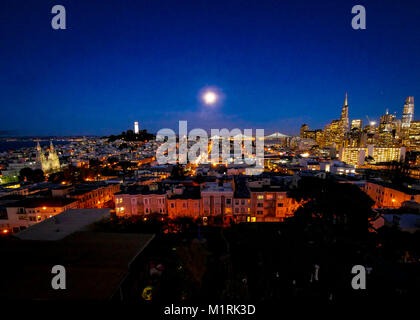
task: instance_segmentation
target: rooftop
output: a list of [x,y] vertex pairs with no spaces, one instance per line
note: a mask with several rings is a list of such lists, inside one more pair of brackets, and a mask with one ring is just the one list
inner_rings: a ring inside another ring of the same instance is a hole
[[[0,254],[4,259],[0,267],[5,275],[0,283],[0,298],[10,300],[108,300],[117,292],[120,285],[128,273],[132,263],[154,237],[154,235],[144,234],[122,234],[85,231],[75,233],[60,241],[25,241],[13,240],[0,243]],[[51,285],[51,268],[55,265],[62,265],[66,267],[67,283],[67,290],[52,290]]]
[[9,207],[15,207],[34,208],[46,206],[47,207],[63,207],[70,204],[78,201],[77,199],[69,198],[49,197],[39,198],[35,197],[33,198],[27,198],[10,203],[9,203],[4,206]]
[[202,192],[233,192],[233,188],[232,183],[223,183],[222,185],[217,182],[209,182],[204,184],[204,189],[203,187]]
[[27,229],[16,234],[15,237],[16,237],[22,240],[34,240],[53,241],[62,239],[75,232],[83,230],[91,224],[104,218],[110,217],[110,209],[70,209],[34,225]]
[[169,197],[169,199],[200,199],[201,197],[200,188],[198,187],[187,187],[183,190],[182,194],[174,194]]
[[411,195],[416,195],[420,194],[420,190],[412,188],[402,185],[398,185],[382,181],[374,180],[368,180],[367,182],[379,185],[392,189]]

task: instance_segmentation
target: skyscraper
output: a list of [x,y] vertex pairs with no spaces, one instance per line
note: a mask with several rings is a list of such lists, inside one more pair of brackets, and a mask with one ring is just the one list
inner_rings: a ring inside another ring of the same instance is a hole
[[349,131],[349,126],[348,107],[348,98],[347,93],[346,91],[344,104],[342,108],[341,116],[340,120],[342,124],[343,132],[344,133]]
[[135,121],[134,124],[134,133],[137,134],[139,133],[139,126],[137,121]]
[[380,117],[379,127],[379,131],[380,133],[387,132],[391,132],[392,130],[392,122],[394,121],[395,117],[395,115],[391,114],[389,114],[388,109],[386,109],[386,113]]
[[307,124],[303,124],[301,127],[300,132],[300,137],[303,138],[304,138],[305,134],[305,132],[309,130],[309,128]]
[[406,98],[403,110],[402,121],[402,126],[401,124],[402,129],[409,129],[410,125],[410,124],[413,120],[414,114],[414,97],[410,96]]
[[351,121],[351,130],[355,129],[356,130],[361,130],[362,128],[362,119],[355,119]]

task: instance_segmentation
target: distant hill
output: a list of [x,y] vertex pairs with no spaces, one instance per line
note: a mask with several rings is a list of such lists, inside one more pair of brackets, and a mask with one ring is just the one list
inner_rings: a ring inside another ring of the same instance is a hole
[[112,135],[108,137],[108,141],[111,142],[118,140],[131,141],[137,141],[142,142],[149,141],[155,139],[155,135],[150,133],[149,134],[145,128],[144,130],[140,130],[138,134],[135,134],[133,130],[128,130],[125,132],[123,132],[119,135]]

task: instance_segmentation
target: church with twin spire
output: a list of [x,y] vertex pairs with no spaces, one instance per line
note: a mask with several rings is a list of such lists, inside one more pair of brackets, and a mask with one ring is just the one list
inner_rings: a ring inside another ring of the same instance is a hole
[[50,146],[48,154],[48,156],[46,156],[41,147],[38,141],[38,144],[37,142],[36,154],[36,158],[37,162],[41,167],[42,171],[46,174],[49,174],[60,171],[60,164],[58,155],[53,145],[52,141],[50,141]]

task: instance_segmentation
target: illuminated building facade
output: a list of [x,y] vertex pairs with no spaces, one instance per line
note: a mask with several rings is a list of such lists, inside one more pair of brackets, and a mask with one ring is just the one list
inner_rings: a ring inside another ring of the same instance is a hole
[[408,130],[412,120],[413,122],[414,112],[414,97],[410,96],[408,97],[407,97],[404,105],[402,119],[402,123],[401,125],[403,130]]
[[355,130],[361,130],[362,128],[362,120],[360,119],[353,119],[351,122],[351,130],[357,129]]
[[101,208],[108,207],[110,202],[114,201],[114,194],[120,191],[120,184],[118,183],[93,182],[89,183],[85,183],[74,186],[76,188],[66,195],[79,200],[78,204],[78,208],[82,209],[85,208]]
[[367,156],[367,148],[359,147],[341,147],[339,151],[339,160],[351,165],[360,166],[364,164],[366,156]]
[[300,132],[300,136],[301,138],[305,138],[305,134],[309,129],[309,128],[307,124],[303,124],[301,127]]
[[49,174],[60,171],[60,165],[59,158],[56,151],[55,150],[52,142],[51,140],[48,156],[45,156],[44,152],[43,151],[38,141],[36,151],[36,157],[38,164],[40,164],[42,170],[45,174]]
[[396,186],[381,182],[366,182],[364,187],[364,191],[375,201],[375,207],[380,208],[396,208],[401,207],[402,203],[406,201],[415,201],[420,203],[420,190],[413,189],[406,187],[401,187],[397,188]]
[[204,185],[201,191],[202,205],[202,216],[206,217],[219,216],[223,215],[226,222],[232,217],[233,213],[233,187],[232,183],[227,183],[209,182]]
[[372,164],[379,163],[397,161],[397,162],[404,161],[405,157],[406,147],[378,147],[371,145],[366,146],[368,147],[344,147],[340,148],[339,155],[339,159],[345,163],[357,166],[361,166],[367,161]]
[[392,124],[395,118],[395,115],[391,114],[388,113],[388,108],[385,115],[383,115],[380,117],[379,128],[378,128],[380,133],[388,132],[392,132]]
[[408,147],[410,151],[420,151],[420,121],[412,121],[409,129],[406,142]]
[[405,157],[406,148],[404,147],[377,147],[370,145],[368,147],[368,156],[370,156],[374,159],[372,163],[376,163],[387,162],[398,161],[396,162],[404,161]]
[[167,202],[168,206],[168,216],[170,219],[174,219],[178,217],[182,217],[199,218],[201,210],[201,202],[200,187],[189,187],[179,186],[174,188],[170,194],[168,194]]
[[145,186],[134,186],[127,190],[115,193],[114,198],[116,215],[120,216],[143,215],[153,214],[155,213],[162,214],[167,214],[167,200],[166,193],[162,189],[157,187],[157,183]]
[[7,214],[7,219],[0,220],[0,226],[3,230],[7,229],[11,233],[15,233],[23,230],[42,221],[58,214],[68,209],[73,209],[78,207],[78,200],[71,198],[26,198],[26,199],[9,204],[6,206]]

